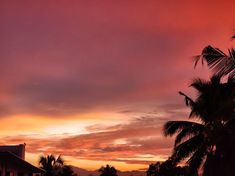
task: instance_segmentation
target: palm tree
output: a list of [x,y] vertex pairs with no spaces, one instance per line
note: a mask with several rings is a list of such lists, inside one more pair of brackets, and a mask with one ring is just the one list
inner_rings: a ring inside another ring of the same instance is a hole
[[59,157],[58,155],[57,159],[54,155],[49,155],[45,156],[41,156],[39,160],[39,164],[41,169],[45,170],[45,176],[52,176],[56,175],[56,174],[58,170],[59,169],[63,167],[64,163],[64,162],[60,155]]
[[101,172],[100,176],[117,176],[117,169],[116,171],[115,167],[108,165],[106,165],[106,167],[103,166],[97,171]]
[[[228,54],[225,53],[221,50],[219,48],[213,47],[211,45],[207,45],[202,51],[201,55],[195,56],[195,67],[200,59],[201,60],[203,64],[204,59],[206,61],[209,67],[209,68],[213,69],[214,73],[221,76],[230,75],[230,77],[234,77],[235,75],[235,52],[234,48],[228,49]],[[235,35],[234,36],[233,34],[232,39],[235,39]]]
[[[235,148],[235,141],[233,136],[235,123],[234,112],[234,94],[235,80],[231,77],[229,77],[226,83],[221,83],[221,76],[217,75],[212,77],[210,81],[207,81],[199,79],[194,80],[191,86],[197,90],[197,98],[194,100],[180,91],[180,95],[184,96],[185,98],[186,105],[190,107],[191,111],[189,117],[192,118],[196,118],[196,121],[169,121],[164,126],[164,134],[167,136],[171,136],[177,134],[172,156],[173,160],[177,163],[183,160],[187,159],[187,163],[192,175],[197,173],[202,164],[204,165],[204,174],[216,176],[217,175],[224,175],[225,169],[225,165],[229,166],[228,159],[232,160],[231,156],[234,152],[233,145]],[[216,170],[216,174],[212,174],[212,170]],[[227,140],[231,140],[230,144],[234,144],[230,146]]]

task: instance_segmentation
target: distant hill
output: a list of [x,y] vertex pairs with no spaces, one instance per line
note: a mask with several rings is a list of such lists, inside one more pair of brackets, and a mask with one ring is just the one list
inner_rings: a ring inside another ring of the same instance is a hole
[[[73,166],[71,166],[74,172],[78,174],[78,176],[99,176],[100,173],[97,171],[91,171],[77,167]],[[143,171],[127,171],[123,172],[119,171],[118,174],[118,176],[146,176],[146,173]]]

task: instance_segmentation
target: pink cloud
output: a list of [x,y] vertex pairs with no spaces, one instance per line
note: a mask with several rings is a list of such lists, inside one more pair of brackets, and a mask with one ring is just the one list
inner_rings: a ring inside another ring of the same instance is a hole
[[[194,76],[206,77],[209,73],[206,67],[193,70],[192,56],[199,54],[202,48],[209,44],[225,49],[229,44],[229,38],[233,33],[235,11],[231,9],[235,4],[231,1],[217,1],[212,3],[208,1],[180,1],[168,3],[162,0],[158,1],[110,1],[44,1],[0,1],[0,31],[2,35],[0,43],[0,118],[24,114],[31,115],[33,119],[40,115],[51,119],[72,117],[76,114],[93,111],[113,111],[130,115],[128,119],[122,119],[127,124],[119,124],[115,126],[100,125],[99,119],[95,119],[98,124],[85,128],[90,133],[71,136],[51,136],[45,138],[29,135],[20,136],[16,134],[11,137],[5,137],[1,139],[2,144],[27,142],[27,152],[36,153],[54,153],[81,159],[123,161],[130,163],[145,163],[153,160],[140,161],[135,159],[128,160],[124,158],[134,158],[138,155],[150,155],[167,157],[171,153],[172,140],[162,138],[161,133],[162,124],[168,120],[183,118],[187,117],[182,98],[176,93],[180,90],[192,93],[187,87]],[[129,121],[142,114],[148,118]],[[154,114],[160,114],[155,118],[148,117]]]
[[[227,10],[232,5],[228,2],[218,3],[207,3],[199,1],[195,3],[185,1],[168,4],[163,1],[150,1],[143,3],[139,1],[135,3],[129,1],[112,3],[108,2],[53,2],[34,2],[26,1],[22,3],[16,2],[1,2],[1,15],[0,19],[3,25],[0,32],[4,34],[0,46],[1,54],[1,89],[0,96],[8,98],[0,100],[0,106],[4,114],[19,113],[45,114],[54,115],[76,113],[84,109],[100,105],[104,107],[113,104],[113,106],[156,99],[160,101],[172,101],[175,97],[177,91],[185,87],[193,75],[192,63],[189,58],[199,52],[207,41],[216,42],[211,40],[226,33],[228,39],[231,32],[232,18],[234,12],[226,13],[216,13],[216,9]],[[223,21],[223,26],[218,22]]]

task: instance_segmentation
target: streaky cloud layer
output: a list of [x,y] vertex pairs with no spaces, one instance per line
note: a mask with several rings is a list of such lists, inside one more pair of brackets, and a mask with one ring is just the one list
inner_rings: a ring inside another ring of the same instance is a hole
[[0,144],[10,144],[27,143],[27,155],[29,160],[36,164],[38,155],[47,153],[62,154],[72,164],[89,167],[89,163],[94,170],[98,163],[102,164],[112,162],[125,171],[129,168],[144,168],[148,163],[166,159],[171,152],[172,140],[162,136],[162,126],[167,120],[186,119],[188,111],[184,106],[182,98],[176,93],[180,90],[194,94],[188,87],[192,79],[197,76],[206,77],[211,74],[206,67],[199,66],[194,71],[192,56],[199,54],[202,48],[209,44],[225,49],[231,45],[229,38],[233,33],[235,14],[233,1],[190,1],[182,0],[169,3],[162,0],[157,1],[151,0],[143,2],[139,0],[133,1],[129,0],[112,2],[107,0],[99,1],[44,1],[15,0],[0,2],[0,20],[1,26],[0,57],[0,115],[2,126]]

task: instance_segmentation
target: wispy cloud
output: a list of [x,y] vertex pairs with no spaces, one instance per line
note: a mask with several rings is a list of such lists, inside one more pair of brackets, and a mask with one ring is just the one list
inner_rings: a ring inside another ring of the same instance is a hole
[[[209,4],[203,3],[203,8],[200,2],[193,4],[186,2],[182,3],[189,8],[182,9],[180,3],[173,3],[171,7],[162,2],[151,1],[144,3],[139,1],[133,7],[130,2],[119,2],[114,4],[109,2],[97,4],[77,2],[65,3],[60,2],[55,6],[49,2],[34,3],[28,2],[23,4],[17,2],[13,3],[1,2],[1,14],[0,19],[4,25],[0,30],[4,34],[0,44],[1,58],[0,71],[1,69],[0,108],[2,117],[14,114],[27,113],[38,115],[59,116],[69,115],[96,108],[105,109],[119,105],[157,100],[160,102],[175,101],[177,91],[186,87],[189,80],[192,76],[192,63],[189,58],[199,52],[204,43],[198,42],[199,38],[214,36],[220,30],[214,28],[208,32],[211,23],[218,23],[214,15],[212,21],[209,17],[195,18],[198,10],[206,9]],[[172,12],[166,14],[164,8]],[[216,25],[219,29],[222,25]],[[224,3],[225,7],[230,5]],[[178,19],[181,14],[182,18]]]
[[161,160],[167,158],[171,151],[172,140],[168,139],[163,139],[162,134],[162,124],[159,124],[158,118],[147,118],[143,117],[143,118],[136,119],[126,124],[121,124],[113,126],[102,126],[98,124],[94,126],[88,126],[89,133],[80,135],[66,136],[54,136],[43,138],[36,136],[13,136],[0,139],[2,144],[20,143],[25,142],[27,143],[27,151],[30,153],[49,153],[60,154],[78,159],[94,160],[119,161],[130,163],[148,163],[156,160],[157,159]]
[[188,111],[184,106],[183,99],[176,93],[180,90],[192,93],[188,88],[191,79],[196,76],[208,77],[208,69],[199,67],[195,71],[190,57],[200,53],[201,49],[209,43],[218,46],[225,47],[234,27],[235,10],[229,10],[235,4],[231,1],[222,2],[197,1],[193,2],[184,0],[168,3],[162,0],[134,1],[129,0],[112,2],[107,0],[99,1],[42,1],[15,0],[10,1],[0,1],[0,34],[2,34],[0,44],[0,92],[1,144],[27,142],[27,152],[34,153],[55,153],[79,159],[121,161],[131,163],[143,163],[165,158],[170,152],[172,141],[161,137],[162,124],[168,120],[186,118]]

